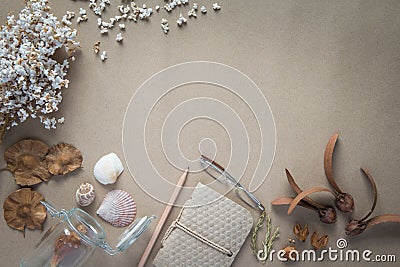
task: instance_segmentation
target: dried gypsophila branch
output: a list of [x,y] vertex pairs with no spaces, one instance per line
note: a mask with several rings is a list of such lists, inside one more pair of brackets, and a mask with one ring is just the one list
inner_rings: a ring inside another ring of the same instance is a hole
[[366,229],[375,225],[383,223],[392,222],[400,223],[400,214],[388,214],[376,216],[370,219],[368,219],[373,212],[376,206],[378,193],[377,194],[377,189],[376,184],[372,176],[367,169],[361,168],[362,172],[366,175],[373,189],[374,193],[374,197],[372,206],[370,210],[363,218],[359,220],[353,219],[349,222],[345,229],[346,234],[351,236],[361,234]]
[[19,14],[18,20],[14,15],[8,16],[6,25],[0,27],[0,136],[0,142],[7,130],[24,122],[30,117],[34,119],[38,117],[46,129],[55,129],[58,123],[63,123],[64,118],[48,117],[52,113],[58,111],[58,107],[62,100],[61,89],[67,88],[69,82],[66,77],[69,66],[68,60],[59,63],[52,58],[57,49],[64,47],[69,57],[80,46],[76,39],[76,30],[62,24],[52,13],[47,0],[29,0]]
[[343,192],[339,187],[334,179],[332,164],[333,152],[339,135],[336,132],[330,139],[327,144],[324,155],[324,168],[327,179],[330,184],[336,191],[335,204],[338,209],[343,212],[352,212],[354,208],[354,200],[352,196],[348,193]]

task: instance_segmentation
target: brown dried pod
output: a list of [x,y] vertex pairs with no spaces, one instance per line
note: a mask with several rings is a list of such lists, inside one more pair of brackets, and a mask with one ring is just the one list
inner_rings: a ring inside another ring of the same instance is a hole
[[[336,218],[337,216],[336,211],[333,207],[329,206],[324,206],[320,204],[323,207],[317,207],[310,204],[302,200],[296,205],[298,205],[313,211],[317,213],[321,222],[329,224],[334,223],[336,222]],[[270,204],[275,205],[289,205],[293,202],[294,198],[295,197],[281,197],[276,199]]]
[[367,169],[361,168],[362,172],[366,175],[369,180],[374,192],[374,197],[372,206],[369,212],[362,219],[358,220],[352,219],[348,224],[345,229],[346,235],[354,236],[360,234],[368,228],[381,223],[393,222],[400,223],[400,214],[387,214],[378,216],[368,219],[373,212],[376,206],[377,200],[377,194],[378,196],[376,184],[372,176]]
[[77,169],[81,167],[82,165],[83,158],[81,153],[78,149],[73,146],[69,144],[61,143],[50,148],[49,152],[46,158],[47,163],[49,172],[54,175],[64,175]]
[[320,237],[319,238],[317,232],[314,232],[311,237],[310,242],[314,249],[316,249],[316,250],[326,246],[329,240],[329,239],[328,235],[324,235]]
[[309,234],[309,231],[307,223],[303,228],[299,223],[294,226],[293,231],[296,238],[301,241],[305,242]]
[[49,150],[48,146],[41,141],[28,139],[29,140],[23,140],[16,143],[6,150],[5,153],[4,158],[7,163],[7,167],[5,169],[13,173],[17,184],[24,186],[30,186],[41,183],[41,182],[50,180],[52,176],[47,169],[47,165],[45,158]]
[[44,201],[44,197],[40,193],[33,191],[29,188],[22,188],[10,194],[6,199],[3,205],[4,217],[7,223],[11,228],[19,230],[25,232],[25,227],[32,230],[36,228],[41,229],[47,215],[46,208],[39,201]]
[[[302,199],[298,201],[297,205],[310,209],[318,214],[321,222],[330,224],[336,222],[336,211],[333,207],[324,205],[312,199],[305,194]],[[291,197],[280,197],[282,198],[275,199],[272,203],[272,205],[291,205],[295,198]],[[289,183],[293,189],[297,194],[301,194],[303,192],[300,188],[295,182],[293,177],[286,168],[286,173]]]
[[348,193],[343,192],[339,187],[335,181],[334,178],[332,165],[332,161],[334,149],[339,135],[336,132],[330,139],[327,144],[324,155],[324,167],[326,176],[328,181],[332,187],[336,190],[335,199],[335,204],[338,209],[343,212],[352,212],[354,208],[354,200],[352,196]]
[[297,258],[293,258],[296,256],[294,252],[297,251],[295,246],[291,245],[285,247],[281,250],[285,251],[285,254],[282,256],[288,260],[293,261],[297,260],[295,259]]

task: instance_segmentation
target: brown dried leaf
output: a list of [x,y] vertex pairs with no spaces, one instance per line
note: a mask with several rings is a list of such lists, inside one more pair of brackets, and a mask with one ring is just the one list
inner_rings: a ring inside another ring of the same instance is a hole
[[329,239],[328,235],[324,235],[319,238],[316,232],[314,232],[311,237],[310,242],[311,240],[311,245],[312,245],[314,249],[319,249],[326,246],[329,240]]
[[336,183],[334,179],[333,172],[332,163],[332,159],[335,146],[337,140],[339,135],[336,132],[330,139],[327,144],[326,149],[324,155],[324,167],[326,176],[328,180],[331,185],[337,192],[342,193],[343,193]]
[[20,141],[13,145],[5,151],[4,157],[7,164],[7,169],[13,173],[17,184],[24,186],[30,186],[41,183],[41,182],[50,180],[52,176],[47,169],[47,165],[45,158],[49,150],[48,146],[41,141],[28,139]]
[[50,148],[49,153],[46,157],[49,172],[54,175],[64,175],[77,169],[81,167],[83,159],[81,152],[73,146],[69,144],[62,143],[57,145]]
[[305,242],[309,234],[309,231],[307,223],[303,228],[300,224],[296,224],[293,229],[293,230],[295,237],[301,241]]
[[41,229],[45,219],[47,215],[46,208],[39,202],[45,200],[43,196],[39,193],[28,188],[22,188],[10,194],[6,199],[3,205],[4,217],[7,223],[11,228],[19,230],[24,232],[25,227],[32,230],[36,228]]

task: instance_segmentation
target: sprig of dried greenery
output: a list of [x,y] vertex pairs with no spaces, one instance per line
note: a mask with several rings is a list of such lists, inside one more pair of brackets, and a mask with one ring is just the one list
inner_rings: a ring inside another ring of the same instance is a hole
[[[273,230],[271,218],[269,214],[267,215],[265,211],[260,215],[260,216],[257,223],[254,228],[252,235],[251,242],[251,246],[253,254],[257,257],[257,259],[261,261],[265,261],[267,258],[272,249],[272,247],[275,241],[279,236],[279,227],[275,227],[275,229]],[[260,230],[261,229],[265,219],[265,217],[267,217],[266,224],[266,228],[267,226],[265,237],[263,242],[262,240],[262,249],[258,249],[257,246],[257,237]]]

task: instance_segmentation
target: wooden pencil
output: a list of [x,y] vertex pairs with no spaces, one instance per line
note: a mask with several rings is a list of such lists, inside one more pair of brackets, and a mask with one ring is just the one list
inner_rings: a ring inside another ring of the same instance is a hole
[[181,189],[185,182],[188,174],[189,168],[187,168],[187,169],[183,174],[179,180],[174,191],[173,192],[169,201],[166,207],[165,208],[163,213],[148,244],[139,262],[138,267],[142,267],[146,264],[148,257],[149,257],[157,239],[173,207]]

